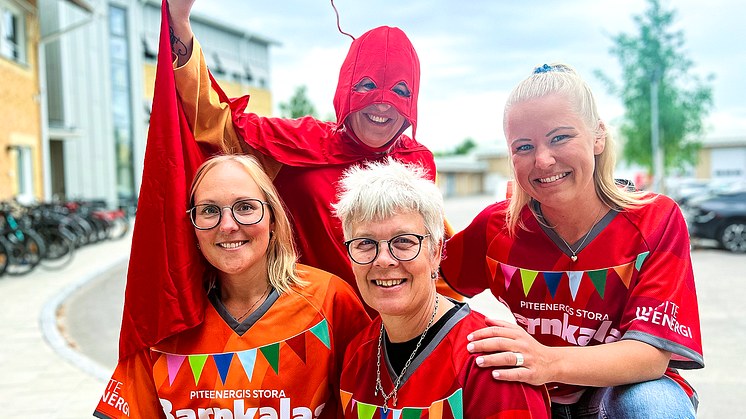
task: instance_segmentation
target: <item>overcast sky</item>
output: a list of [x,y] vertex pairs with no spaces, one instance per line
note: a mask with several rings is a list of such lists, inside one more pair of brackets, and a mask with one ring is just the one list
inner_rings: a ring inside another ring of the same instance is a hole
[[[383,25],[400,27],[408,34],[420,57],[422,74],[419,104],[418,140],[433,150],[446,150],[469,136],[485,145],[503,142],[502,111],[505,99],[514,86],[536,66],[547,62],[562,61],[574,66],[588,82],[597,98],[601,116],[612,124],[623,114],[622,102],[608,94],[603,83],[592,74],[597,68],[616,78],[619,74],[617,61],[609,52],[612,42],[610,37],[621,32],[635,33],[632,15],[644,13],[647,3],[643,0],[606,1],[592,0],[549,1],[467,0],[381,0],[374,2],[355,0],[336,0],[343,30],[357,37],[371,28]],[[194,11],[275,40],[283,44],[270,50],[274,105],[291,97],[296,86],[307,84],[310,96],[321,117],[334,115],[332,101],[340,66],[352,40],[337,31],[335,14],[328,0],[196,0]],[[684,30],[686,55],[695,62],[694,72],[702,76],[714,73],[714,107],[709,120],[709,136],[746,136],[746,24],[746,3],[742,0],[662,0],[662,5],[678,10],[675,28]]]

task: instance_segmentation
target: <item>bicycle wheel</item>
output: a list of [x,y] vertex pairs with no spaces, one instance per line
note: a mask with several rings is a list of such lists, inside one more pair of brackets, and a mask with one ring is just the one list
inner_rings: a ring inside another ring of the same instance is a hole
[[50,230],[44,234],[47,245],[46,253],[40,263],[41,267],[48,270],[55,270],[63,268],[73,261],[75,250],[75,246],[74,237],[65,231],[55,230]]
[[[44,244],[41,238],[34,232],[27,230],[22,232],[23,240],[16,240],[12,242],[12,258],[10,258],[10,262],[6,268],[6,274],[13,276],[19,276],[27,274],[33,270],[39,263],[45,250]],[[13,237],[17,238],[18,236],[12,233]]]
[[11,249],[10,251],[11,245],[6,240],[0,237],[0,278],[5,272],[7,267],[10,262],[11,254]]

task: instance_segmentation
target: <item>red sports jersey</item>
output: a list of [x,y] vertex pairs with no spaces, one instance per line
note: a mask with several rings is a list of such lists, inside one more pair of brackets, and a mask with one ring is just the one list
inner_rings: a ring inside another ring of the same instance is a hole
[[[544,387],[534,387],[524,383],[495,381],[488,370],[477,367],[475,363],[476,356],[466,350],[466,335],[485,326],[484,315],[471,311],[467,303],[458,303],[460,307],[454,316],[447,320],[443,327],[415,358],[407,369],[398,392],[396,407],[391,398],[388,402],[388,410],[384,412],[382,394],[375,395],[377,371],[377,356],[381,319],[377,319],[352,341],[346,353],[341,380],[341,400],[345,418],[354,419],[387,419],[429,418],[433,419],[466,418],[477,419],[500,418],[549,418],[548,397]],[[393,382],[397,376],[391,367],[385,345],[382,345],[381,379],[384,390],[388,395],[393,389]]]
[[322,271],[302,266],[299,275],[310,285],[279,295],[274,289],[265,302],[240,325],[236,322],[213,294],[205,308],[205,319],[200,325],[173,336],[152,347],[121,360],[114,373],[94,414],[100,418],[253,418],[263,417],[286,418],[336,418],[339,414],[337,395],[342,356],[349,342],[370,320],[350,287],[340,279]]
[[[609,212],[592,230],[586,244],[579,250],[575,263],[567,247],[554,231],[539,224],[527,206],[520,215],[529,231],[519,229],[515,238],[508,236],[506,224],[507,201],[491,205],[481,212],[468,227],[446,242],[446,256],[441,265],[443,276],[450,285],[469,297],[489,288],[496,297],[508,306],[519,324],[541,343],[549,346],[596,345],[624,339],[634,339],[671,352],[670,368],[703,368],[703,361],[698,310],[686,225],[679,209],[673,201],[661,195],[652,202],[635,209]],[[552,396],[566,396],[582,388],[559,384],[548,386]],[[668,374],[678,379],[670,369]]]

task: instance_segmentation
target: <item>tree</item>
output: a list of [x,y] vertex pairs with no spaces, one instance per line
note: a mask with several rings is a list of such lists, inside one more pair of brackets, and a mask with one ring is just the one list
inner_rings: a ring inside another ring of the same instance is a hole
[[435,157],[440,157],[458,155],[463,155],[467,154],[473,149],[477,147],[477,143],[470,137],[467,137],[452,150],[444,151],[438,151],[433,153]]
[[622,33],[613,37],[614,45],[610,51],[619,61],[623,78],[621,87],[598,69],[596,73],[607,85],[611,93],[620,96],[625,107],[624,121],[619,130],[625,141],[623,157],[627,162],[636,163],[652,169],[653,161],[651,138],[651,85],[654,79],[658,82],[659,126],[660,146],[664,150],[664,169],[681,169],[696,163],[698,150],[701,146],[699,140],[705,132],[704,121],[712,105],[712,88],[710,84],[714,75],[709,75],[705,81],[689,72],[695,64],[683,53],[684,35],[682,31],[673,31],[672,27],[676,14],[676,10],[664,10],[658,0],[648,0],[648,9],[641,15],[632,16],[638,29],[637,35]]
[[294,94],[287,103],[281,102],[279,106],[281,112],[281,116],[287,118],[299,118],[305,116],[315,116],[315,110],[314,106],[307,95],[307,88],[305,85],[297,86]]

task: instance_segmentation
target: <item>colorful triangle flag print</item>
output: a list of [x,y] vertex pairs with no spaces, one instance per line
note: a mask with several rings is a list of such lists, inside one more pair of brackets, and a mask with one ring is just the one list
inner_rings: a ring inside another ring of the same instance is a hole
[[463,389],[459,389],[447,398],[452,414],[455,419],[463,419]]
[[195,381],[195,385],[197,385],[206,361],[209,355],[188,355],[189,362],[194,376]]
[[346,411],[347,406],[349,403],[352,397],[352,393],[351,392],[347,392],[343,390],[340,390],[340,396],[342,404],[343,410],[344,411]]
[[629,289],[631,278],[633,271],[634,263],[630,262],[629,264],[614,267],[615,272],[618,274],[625,286]]
[[305,365],[306,361],[306,337],[305,332],[286,340],[287,345],[291,348],[294,353],[296,353],[301,360]]
[[414,408],[403,408],[402,410],[402,414],[401,418],[404,419],[420,419],[422,415],[422,413],[424,409]]
[[543,276],[545,280],[548,289],[552,298],[554,299],[560,280],[563,276],[563,272],[543,272]]
[[574,301],[577,295],[584,271],[568,271],[567,274],[568,274],[569,284],[573,301]]
[[526,298],[539,272],[526,269],[520,269],[520,271],[524,292]]
[[504,276],[505,286],[505,291],[509,288],[511,281],[513,275],[517,269],[516,267],[510,266],[505,264],[501,264],[501,268]]
[[279,343],[273,343],[259,348],[259,350],[265,358],[276,374],[279,374],[278,367],[279,369]]
[[649,254],[649,250],[638,255],[637,258],[635,266],[638,271],[639,271],[644,261]]
[[328,327],[328,322],[324,319],[316,325],[311,328],[310,330],[327,348],[331,349],[330,344],[330,337]]
[[402,415],[402,410],[400,409],[389,409],[390,412],[392,412],[391,415],[391,419],[401,419]]
[[390,415],[391,417],[392,410],[387,408],[381,407],[380,408],[380,418],[383,419],[388,419]]
[[443,404],[444,400],[439,400],[430,405],[428,418],[431,419],[442,419],[443,415]]
[[587,271],[587,273],[599,294],[602,299],[604,298],[605,287],[607,274],[608,269],[602,269],[600,270]]
[[487,265],[490,271],[491,278],[495,278],[498,262],[495,260],[489,257],[486,258]]
[[357,405],[358,419],[371,419],[375,413],[377,408],[376,406],[360,402],[358,402]]
[[169,381],[169,385],[172,385],[175,378],[181,366],[186,358],[186,356],[182,355],[176,355],[166,354],[166,358],[168,371]]
[[241,363],[244,370],[249,381],[251,381],[256,360],[257,353],[257,349],[252,349],[248,350],[242,351],[236,353]]
[[228,371],[230,367],[233,357],[234,353],[230,353],[214,354],[213,359],[217,368],[223,384],[224,385],[227,378]]

